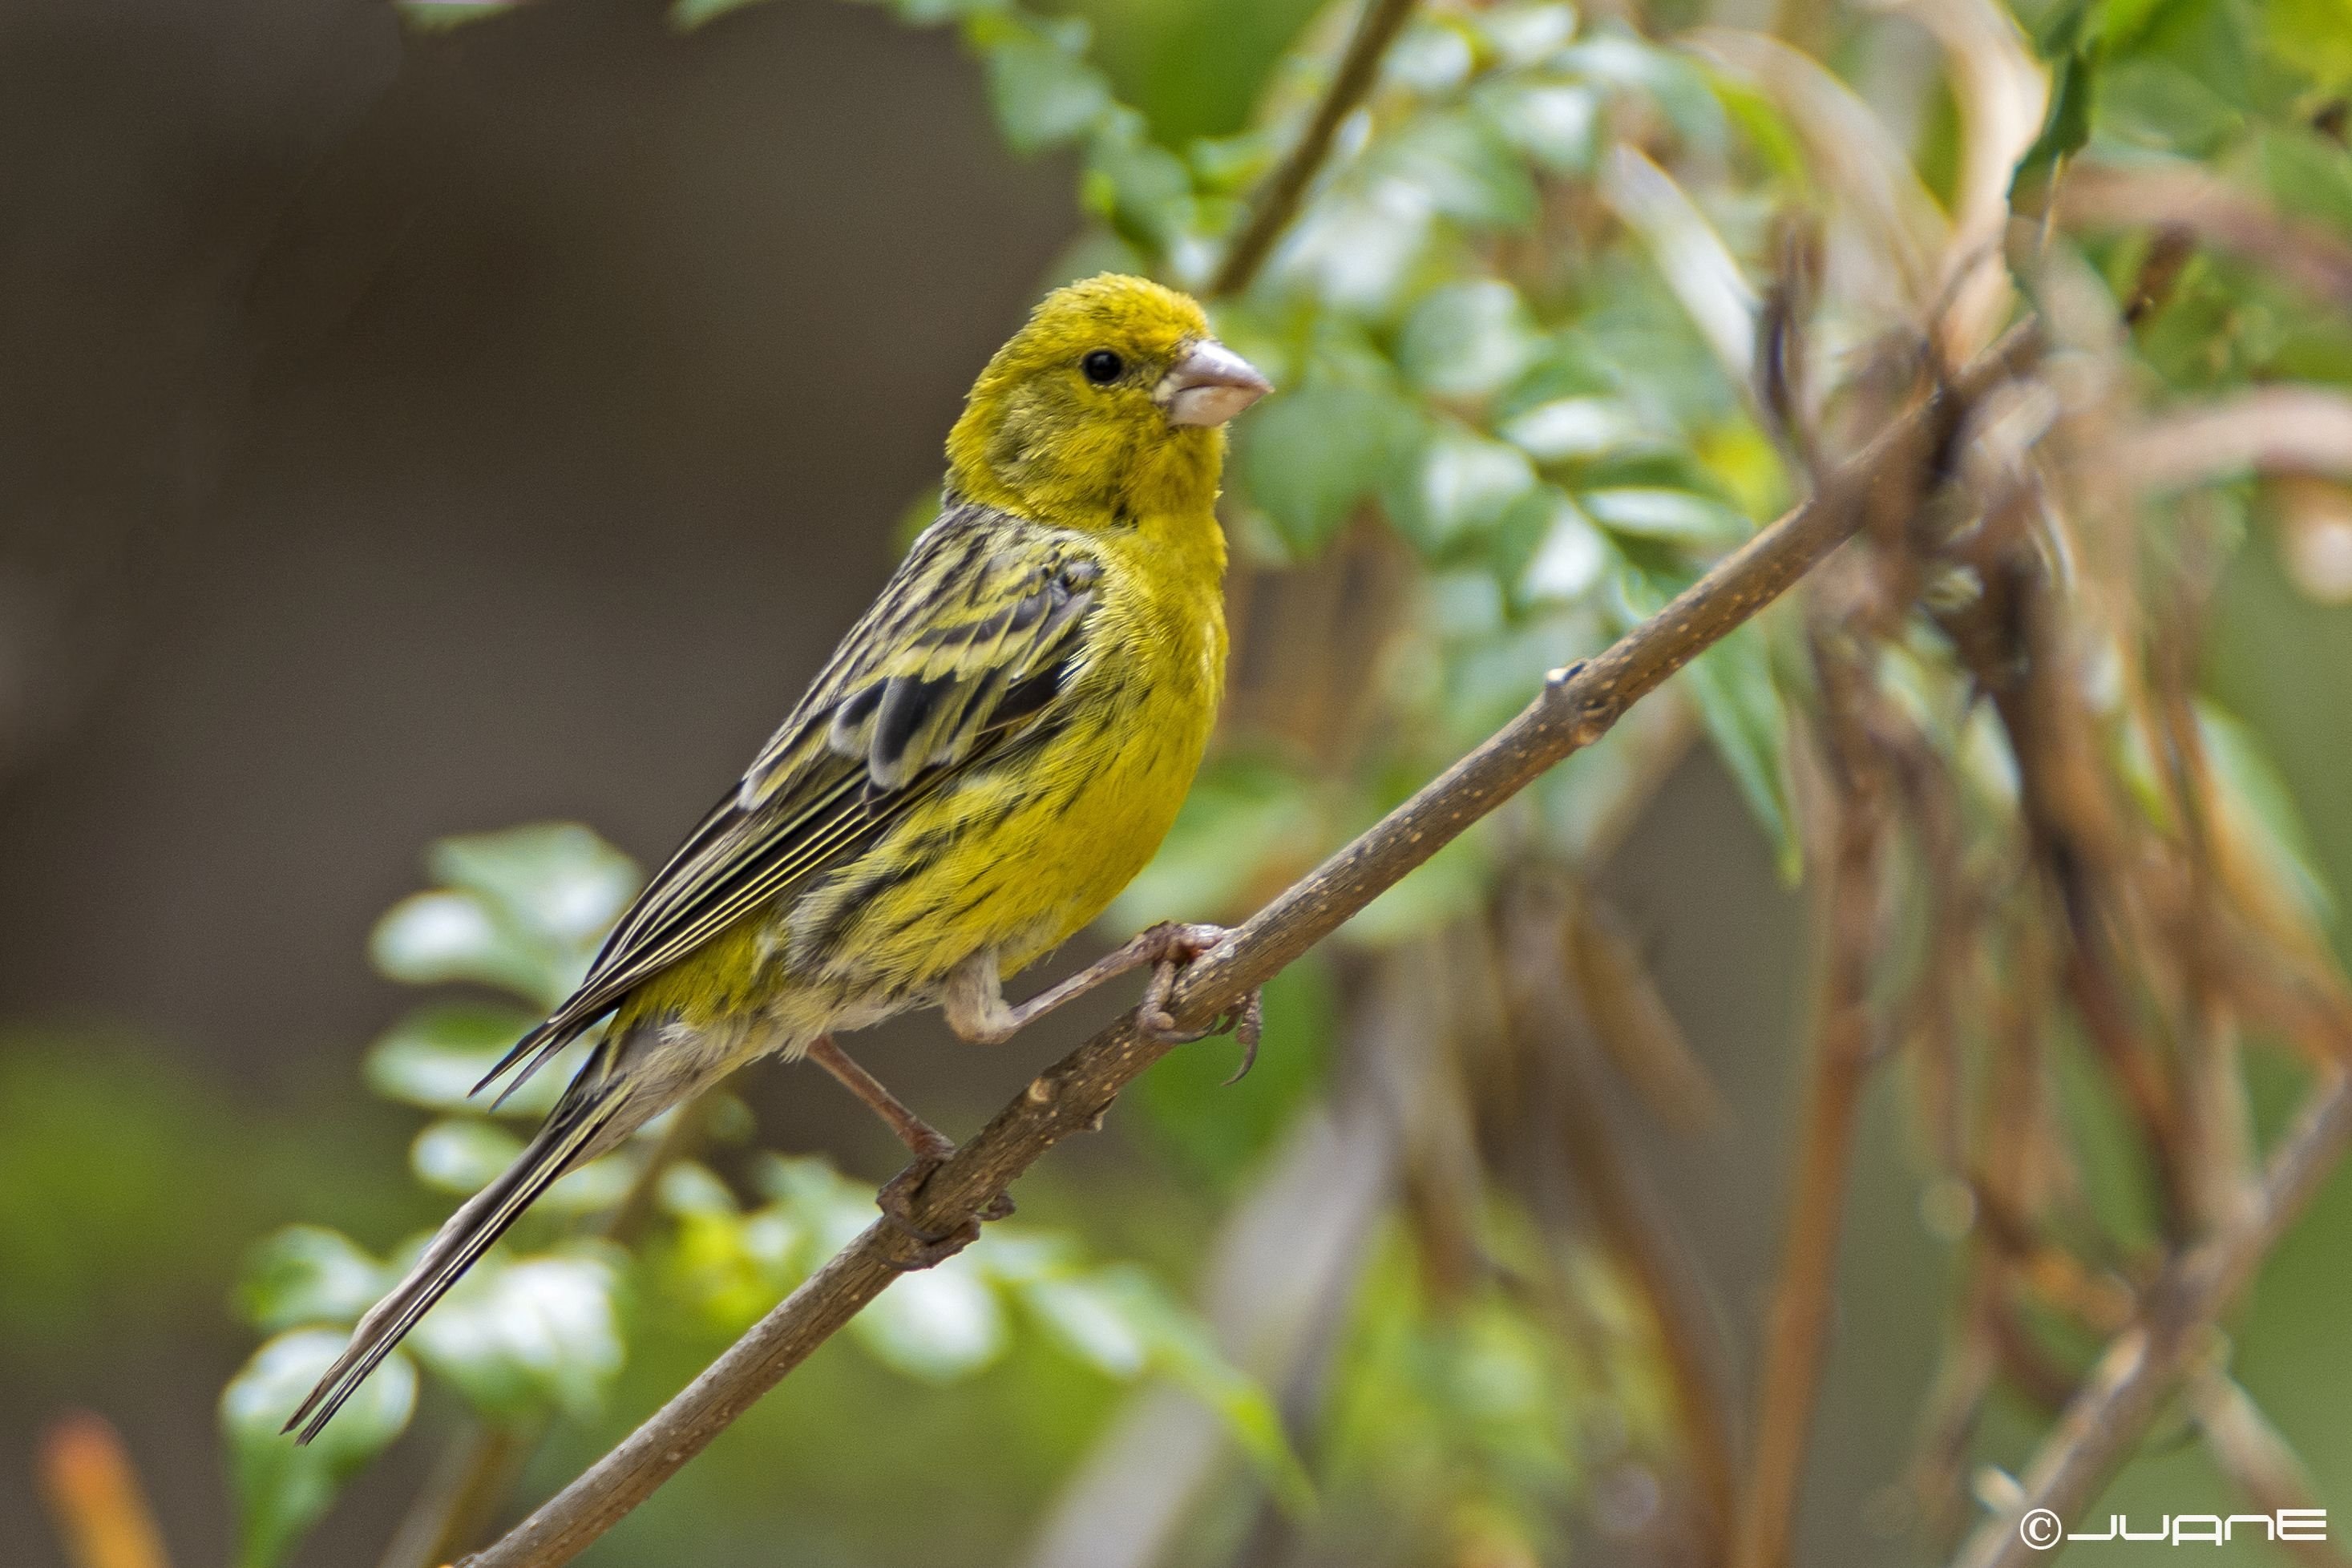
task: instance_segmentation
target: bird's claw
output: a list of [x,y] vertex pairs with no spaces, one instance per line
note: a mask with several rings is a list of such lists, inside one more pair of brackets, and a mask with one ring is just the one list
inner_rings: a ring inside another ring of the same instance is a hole
[[1263,994],[1255,988],[1206,1027],[1189,1031],[1181,1030],[1166,1004],[1182,967],[1222,943],[1229,934],[1223,928],[1210,925],[1170,926],[1165,928],[1166,951],[1156,962],[1137,1016],[1140,1030],[1158,1043],[1172,1046],[1192,1043],[1231,1029],[1243,1049],[1243,1061],[1227,1084],[1238,1082],[1255,1064],[1263,1027]]
[[886,1183],[877,1193],[877,1205],[887,1222],[914,1243],[914,1251],[903,1259],[889,1259],[889,1266],[900,1271],[918,1271],[938,1266],[979,1238],[982,1222],[1008,1218],[1015,1210],[1010,1194],[997,1194],[980,1212],[967,1216],[961,1224],[944,1232],[926,1229],[913,1219],[911,1200],[923,1184],[955,1152],[955,1146],[942,1137],[938,1145],[918,1150],[912,1162]]
[[1245,1078],[1255,1065],[1263,1031],[1264,1009],[1262,990],[1253,988],[1236,1007],[1229,1011],[1220,1021],[1220,1027],[1228,1022],[1242,1050],[1241,1060],[1235,1070],[1223,1084],[1229,1087]]

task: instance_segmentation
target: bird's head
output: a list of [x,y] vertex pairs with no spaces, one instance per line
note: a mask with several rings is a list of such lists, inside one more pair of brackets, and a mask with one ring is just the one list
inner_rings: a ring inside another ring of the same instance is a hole
[[1223,448],[1223,424],[1271,389],[1262,374],[1215,340],[1201,307],[1191,298],[1142,278],[1105,274],[1055,290],[983,369],[949,439],[949,489],[960,497],[1066,526],[1115,526],[1147,515],[1203,511],[1214,501]]

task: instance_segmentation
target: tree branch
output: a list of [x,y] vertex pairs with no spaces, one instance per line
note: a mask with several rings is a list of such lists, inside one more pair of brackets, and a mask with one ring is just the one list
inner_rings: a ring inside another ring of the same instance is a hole
[[2337,1071],[2315,1091],[2279,1143],[2251,1213],[2230,1229],[2174,1257],[2147,1292],[2140,1319],[2111,1342],[2082,1388],[2064,1411],[2026,1470],[2017,1503],[1984,1521],[1956,1560],[1956,1568],[2022,1568],[2048,1550],[2048,1536],[2038,1549],[2024,1539],[2020,1527],[2026,1515],[2044,1511],[2068,1521],[2093,1498],[2157,1414],[2162,1397],[2201,1352],[2217,1321],[2352,1142],[2352,1077]]
[[[1636,701],[1770,602],[1849,538],[1895,491],[1916,498],[1937,483],[1948,441],[1970,403],[2032,361],[2039,336],[2030,325],[2013,331],[1844,466],[1822,493],[1764,530],[1595,659],[1554,671],[1539,695],[1509,724],[1261,910],[1218,948],[1187,966],[1166,1005],[1179,1030],[1204,1028],[1482,817],[1574,752],[1595,742]],[[467,1568],[543,1568],[567,1562],[619,1521],[915,1262],[917,1245],[901,1227],[877,1221],[814,1274],[634,1433],[495,1545],[465,1560]],[[909,1217],[916,1228],[944,1235],[988,1207],[1047,1150],[1072,1134],[1097,1127],[1118,1093],[1171,1047],[1139,1032],[1129,1013],[1045,1071],[911,1194]]]
[[1261,185],[1255,203],[1209,286],[1211,295],[1226,296],[1246,289],[1295,215],[1313,177],[1324,161],[1339,127],[1368,94],[1376,80],[1380,63],[1413,7],[1414,0],[1370,0],[1328,87],[1300,137],[1278,167]]

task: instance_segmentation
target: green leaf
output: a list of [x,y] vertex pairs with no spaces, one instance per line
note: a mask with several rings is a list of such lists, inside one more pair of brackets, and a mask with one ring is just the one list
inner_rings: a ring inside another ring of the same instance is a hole
[[1521,229],[1532,224],[1538,207],[1533,180],[1512,145],[1482,115],[1467,109],[1423,114],[1397,132],[1379,154],[1378,165],[1387,179],[1402,183],[1411,194],[1406,200],[1426,204],[1433,211],[1472,229]]
[[436,1121],[421,1131],[411,1146],[410,1164],[416,1178],[430,1188],[467,1197],[488,1184],[512,1163],[525,1146],[518,1136],[488,1121],[471,1117],[455,1117]]
[[541,823],[487,834],[449,837],[436,843],[427,861],[432,874],[446,886],[477,894],[494,909],[527,929],[559,942],[580,947],[603,934],[642,880],[635,864],[585,826],[569,823]]
[[282,1228],[258,1245],[248,1257],[235,1292],[239,1317],[267,1332],[303,1325],[352,1323],[378,1299],[392,1281],[388,1269],[341,1233],[319,1226],[297,1225]]
[[1504,423],[1499,433],[1541,464],[1584,459],[1642,444],[1649,437],[1639,419],[1620,401],[1605,396],[1570,396],[1542,403],[1517,414]]
[[1476,59],[1473,44],[1464,28],[1450,18],[1416,18],[1393,43],[1381,63],[1386,83],[1423,97],[1435,97],[1451,91],[1467,79]]
[[668,1234],[650,1249],[654,1273],[667,1298],[657,1308],[665,1323],[675,1320],[675,1305],[683,1304],[721,1335],[733,1335],[763,1313],[803,1276],[801,1244],[806,1236],[791,1218],[769,1208],[751,1215],[696,1209],[677,1215]]
[[879,1361],[908,1376],[933,1384],[951,1383],[981,1371],[1003,1354],[1009,1338],[1001,1305],[981,1274],[980,1261],[968,1250],[930,1269],[905,1274],[851,1321],[852,1334]]
[[1021,1300],[1061,1348],[1106,1376],[1127,1382],[1143,1373],[1149,1363],[1150,1346],[1128,1314],[1122,1296],[1099,1275],[1048,1275],[1025,1280],[1020,1288]]
[[1655,487],[1628,486],[1584,490],[1579,498],[1590,517],[1614,533],[1669,542],[1698,551],[1719,549],[1740,543],[1753,531],[1747,519],[1721,503],[1686,490]]
[[1708,345],[1728,381],[1745,385],[1752,372],[1757,298],[1716,226],[1673,177],[1630,143],[1619,142],[1605,162],[1601,188],[1615,211],[1642,237],[1658,271]]
[[2275,58],[2324,91],[2340,92],[2352,84],[2352,16],[2343,0],[2264,0],[2258,9],[2266,25],[2265,43]]
[[1335,310],[1382,316],[1390,310],[1430,242],[1436,210],[1417,184],[1402,176],[1374,174],[1349,187],[1344,186],[1310,203],[1285,244],[1276,251],[1275,271],[1307,287]]
[[2165,59],[2130,60],[2108,67],[2098,79],[2097,124],[2102,135],[2141,146],[2200,157],[2210,155],[2245,127],[2244,114],[2191,73]]
[[1140,115],[1121,106],[1108,112],[1089,145],[1087,165],[1080,182],[1082,203],[1127,237],[1162,251],[1181,244],[1197,217],[1191,173],[1183,160],[1151,139]]
[[1727,117],[1708,79],[1688,58],[1672,49],[1661,47],[1614,23],[1569,46],[1556,57],[1559,68],[1592,85],[1644,95],[1664,113],[1680,137],[1702,155],[1718,151],[1727,143]]
[[1391,515],[1409,538],[1425,552],[1434,553],[1459,539],[1494,527],[1538,482],[1532,465],[1517,447],[1482,437],[1457,425],[1437,426],[1423,448],[1410,485],[1390,485],[1387,500]]
[[1278,1410],[1264,1386],[1225,1359],[1207,1324],[1139,1266],[1116,1265],[1092,1277],[1089,1289],[1097,1306],[1146,1349],[1150,1369],[1178,1384],[1222,1417],[1243,1451],[1256,1464],[1278,1499],[1293,1512],[1305,1512],[1314,1505],[1313,1486],[1284,1428]]
[[1599,110],[1596,95],[1586,86],[1562,82],[1509,80],[1493,84],[1478,92],[1475,101],[1482,114],[1506,142],[1541,167],[1563,174],[1589,174],[1593,165]]
[[414,1410],[416,1383],[413,1363],[398,1352],[385,1361],[310,1445],[300,1446],[280,1431],[283,1423],[344,1348],[344,1335],[331,1330],[304,1330],[279,1335],[261,1346],[223,1392],[218,1413],[239,1507],[238,1568],[268,1568],[284,1560],[303,1534],[327,1510],[342,1483],[400,1435]]
[[537,1256],[509,1262],[494,1255],[480,1261],[418,1325],[411,1340],[419,1357],[431,1370],[455,1385],[477,1410],[499,1419],[539,1414],[554,1407],[578,1416],[593,1414],[625,1359],[616,1303],[618,1275],[613,1261],[599,1254],[583,1252]]
[[1571,498],[1555,489],[1549,494],[1549,510],[1542,540],[1520,576],[1517,590],[1522,601],[1532,604],[1563,604],[1581,600],[1601,581],[1610,563],[1609,548],[1601,532]]
[[769,1154],[756,1164],[754,1183],[815,1238],[817,1245],[829,1254],[846,1245],[876,1217],[875,1189],[845,1180],[824,1158],[786,1158]]
[[2279,208],[2309,222],[2324,222],[2344,235],[2352,235],[2352,161],[2343,150],[2315,136],[2300,132],[2273,132],[2263,134],[2258,144],[2263,182]]
[[1100,74],[1082,58],[1088,31],[1082,18],[1066,18],[1061,25],[1031,26],[992,12],[967,22],[967,36],[982,56],[992,104],[1003,139],[1017,153],[1033,153],[1073,141],[1093,129],[1113,104],[1109,88]]
[[551,1005],[570,990],[584,963],[575,963],[559,946],[516,925],[480,896],[467,891],[438,890],[415,894],[394,905],[379,922],[371,938],[371,956],[379,971],[393,979],[417,985],[472,981]]
[[1396,450],[1413,442],[1419,422],[1413,413],[1392,396],[1368,387],[1318,381],[1276,397],[1246,421],[1237,437],[1234,469],[1242,489],[1272,523],[1295,555],[1316,554],[1381,481]]
[[709,1167],[696,1161],[677,1160],[660,1173],[656,1194],[662,1211],[677,1217],[695,1214],[735,1215],[739,1210],[733,1194]]
[[1559,51],[1572,38],[1578,19],[1575,6],[1558,0],[1529,0],[1526,3],[1499,5],[1470,14],[1470,19],[1503,67],[1520,71],[1538,65]]
[[1197,184],[1204,191],[1236,196],[1251,192],[1274,164],[1277,147],[1268,132],[1260,128],[1224,137],[1195,139],[1187,150],[1187,159]]
[[1759,627],[1743,625],[1689,665],[1684,677],[1711,742],[1776,851],[1776,864],[1783,879],[1793,885],[1802,874],[1801,852],[1789,800],[1785,762],[1787,714],[1770,668],[1769,647]]
[[2039,215],[2060,163],[2078,151],[2089,140],[2097,69],[2094,54],[2077,47],[2054,61],[2051,95],[2041,132],[2016,164],[2008,192],[2011,206],[2028,216]]
[[[514,1009],[476,1004],[424,1007],[405,1016],[371,1047],[362,1069],[371,1089],[384,1098],[437,1111],[467,1110],[488,1115],[489,1097],[473,1099],[473,1088],[538,1017]],[[551,1108],[571,1074],[561,1059],[542,1069],[498,1109],[502,1115],[541,1116]]]
[[1443,286],[1424,296],[1407,319],[1399,342],[1399,362],[1410,378],[1426,391],[1443,396],[1477,397],[1493,395],[1516,378],[1533,360],[1538,347],[1537,328],[1513,287],[1498,279],[1475,279]]

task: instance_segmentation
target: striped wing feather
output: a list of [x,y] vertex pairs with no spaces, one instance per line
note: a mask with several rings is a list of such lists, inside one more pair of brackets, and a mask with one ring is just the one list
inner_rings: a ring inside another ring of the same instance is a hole
[[919,539],[910,554],[733,790],[715,806],[620,918],[579,989],[492,1068],[478,1090],[530,1058],[502,1093],[510,1093],[567,1043],[613,1010],[631,990],[812,872],[866,846],[913,801],[985,757],[1050,709],[1080,647],[1100,568],[1083,541],[985,509],[953,505]]

